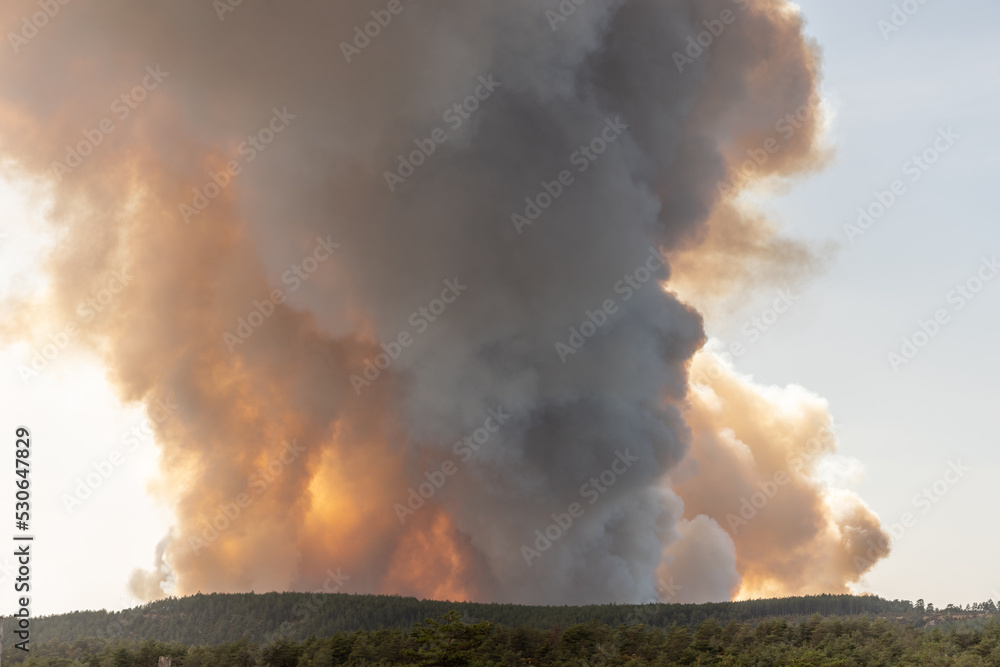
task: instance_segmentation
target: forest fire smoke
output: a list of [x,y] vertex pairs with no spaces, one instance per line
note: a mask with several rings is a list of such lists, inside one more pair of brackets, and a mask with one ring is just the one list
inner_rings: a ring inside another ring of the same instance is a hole
[[[729,534],[727,520],[748,493],[829,418],[814,398],[793,392],[775,397],[731,374],[689,391],[688,374],[705,339],[697,298],[730,292],[749,267],[767,264],[783,278],[811,262],[809,251],[779,237],[773,224],[737,205],[719,183],[744,186],[812,168],[821,161],[821,113],[808,114],[750,176],[740,165],[774,133],[775,119],[817,106],[818,61],[793,4],[784,0],[590,0],[552,28],[545,12],[557,11],[557,0],[495,0],[410,3],[347,61],[334,34],[348,41],[372,19],[367,7],[344,2],[246,3],[220,21],[211,5],[194,0],[152,4],[109,0],[68,5],[14,58],[0,59],[0,129],[4,153],[25,172],[52,181],[51,225],[60,240],[46,259],[46,292],[13,297],[0,333],[7,339],[75,321],[77,307],[124,267],[134,279],[71,342],[101,359],[123,400],[151,405],[170,396],[180,407],[175,418],[154,425],[163,465],[157,492],[177,517],[152,570],[132,576],[136,595],[320,589],[331,569],[349,574],[343,590],[531,603],[641,602],[657,595],[658,576],[704,598],[776,591],[839,591],[859,577],[850,560],[879,522],[855,497],[833,500],[804,473],[795,473],[753,522]],[[170,77],[57,182],[52,167],[150,67]],[[520,548],[581,497],[581,487],[626,451],[639,462],[617,477],[542,556],[526,564]],[[403,523],[394,506],[438,470],[499,405],[509,418]],[[728,8],[740,17],[679,72],[673,54]],[[616,308],[574,354],[560,355],[555,346],[613,294]],[[615,285],[646,262],[652,247],[682,268],[659,261],[647,287],[618,295]],[[481,104],[466,103],[457,127],[440,114],[486,80],[499,83]],[[528,226],[510,219],[546,191],[551,201]],[[14,1],[0,7],[0,22],[13,27],[34,4]],[[402,155],[416,167],[388,188],[384,172]],[[687,302],[653,284],[705,286]],[[313,257],[320,239],[326,249],[290,286],[285,272]],[[801,400],[805,414],[781,412],[786,400]],[[434,154],[410,152],[430,136]],[[441,309],[449,283],[463,288]]]
[[[879,521],[858,496],[848,490],[833,488],[819,477],[819,467],[824,458],[836,451],[836,440],[825,401],[798,387],[763,387],[742,376],[713,351],[703,350],[696,356],[692,368],[693,381],[686,418],[693,434],[690,454],[673,473],[674,488],[685,501],[684,531],[697,537],[673,546],[682,560],[664,565],[665,571],[678,580],[706,581],[729,586],[701,598],[764,597],[849,592],[848,585],[857,582],[876,562],[870,559],[871,546],[889,544]],[[888,555],[888,549],[878,549],[878,557]]]

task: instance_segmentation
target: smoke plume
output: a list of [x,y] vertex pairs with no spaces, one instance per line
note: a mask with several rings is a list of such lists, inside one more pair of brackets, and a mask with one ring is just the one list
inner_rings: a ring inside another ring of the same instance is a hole
[[[839,590],[858,578],[846,563],[879,522],[858,503],[836,515],[807,477],[795,477],[745,531],[726,535],[733,497],[782,465],[780,458],[825,418],[810,401],[810,419],[784,415],[768,395],[732,376],[687,394],[690,364],[705,340],[700,314],[670,290],[669,257],[683,266],[680,279],[715,295],[761,264],[787,276],[811,262],[809,251],[781,238],[756,214],[731,205],[734,194],[759,181],[798,173],[822,161],[817,49],[803,35],[802,18],[787,0],[394,1],[390,3],[219,1],[69,2],[33,32],[25,26],[39,6],[27,0],[3,3],[0,21],[18,36],[14,57],[0,59],[0,123],[4,155],[51,186],[51,227],[60,240],[46,259],[47,290],[10,304],[7,338],[29,320],[43,333],[73,325],[72,348],[99,356],[123,399],[155,407],[173,401],[177,415],[155,423],[163,473],[157,491],[177,517],[153,571],[132,576],[136,594],[322,589],[333,571],[350,576],[342,590],[535,603],[638,602],[655,596],[664,567],[689,579],[688,596],[712,598],[757,591]],[[677,469],[692,446],[698,473]],[[790,135],[779,123],[798,115]]]
[[685,513],[692,525],[701,522],[701,538],[693,544],[680,544],[682,549],[696,549],[696,555],[665,565],[666,575],[678,581],[725,581],[723,568],[716,566],[710,554],[720,551],[734,553],[728,595],[746,598],[850,592],[849,585],[858,582],[879,557],[888,554],[888,536],[873,513],[856,494],[824,480],[822,465],[837,448],[833,423],[824,400],[799,387],[764,387],[737,373],[722,357],[707,349],[698,353],[693,363],[689,411],[684,415],[693,432],[690,454],[673,473],[674,487],[685,502]]

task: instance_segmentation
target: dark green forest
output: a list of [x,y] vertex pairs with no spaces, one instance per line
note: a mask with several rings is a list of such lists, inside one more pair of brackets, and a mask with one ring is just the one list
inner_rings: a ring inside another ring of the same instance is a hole
[[[140,640],[152,639],[189,644],[216,644],[245,638],[253,642],[267,641],[276,631],[293,640],[330,636],[337,632],[390,629],[409,630],[418,622],[457,610],[467,622],[487,621],[509,627],[524,627],[545,630],[557,625],[563,627],[593,621],[610,626],[643,624],[664,628],[674,624],[696,624],[710,617],[724,623],[780,616],[807,616],[814,614],[845,616],[862,614],[879,615],[905,614],[914,608],[908,601],[889,601],[873,596],[832,595],[690,605],[678,604],[565,606],[531,606],[508,604],[457,603],[395,596],[369,595],[290,593],[244,594],[216,594],[167,599],[122,612],[88,611],[33,619],[32,635],[35,640],[93,638]],[[14,627],[6,620],[7,637]]]
[[932,605],[867,596],[830,595],[694,605],[667,604],[554,607],[440,602],[393,596],[276,594],[202,595],[161,601],[123,612],[82,612],[34,619],[30,653],[14,650],[11,620],[6,618],[3,662],[57,667],[156,667],[160,655],[172,657],[173,667],[314,667],[340,665],[791,665],[1000,665],[1000,619],[994,602],[935,610]]

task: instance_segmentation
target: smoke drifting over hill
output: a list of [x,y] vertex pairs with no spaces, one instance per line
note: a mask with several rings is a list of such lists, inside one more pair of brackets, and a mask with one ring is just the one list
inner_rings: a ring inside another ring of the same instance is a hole
[[[810,255],[734,199],[760,179],[792,175],[821,161],[817,50],[803,36],[801,18],[786,0],[590,0],[568,13],[556,1],[390,2],[385,7],[339,2],[104,2],[66,5],[0,63],[2,148],[24,169],[52,182],[52,226],[62,237],[47,261],[49,292],[12,305],[6,336],[27,320],[80,327],[72,343],[100,356],[124,399],[152,405],[169,398],[180,406],[175,418],[155,423],[164,473],[157,491],[176,513],[176,527],[157,551],[156,569],[132,576],[136,593],[323,589],[335,574],[345,591],[539,603],[638,602],[658,596],[658,577],[671,576],[694,597],[717,598],[748,591],[840,590],[864,573],[845,564],[879,525],[859,501],[840,519],[823,508],[826,491],[801,474],[741,533],[726,537],[726,513],[740,511],[740,497],[827,418],[812,398],[795,395],[816,415],[784,419],[759,389],[731,378],[689,395],[690,364],[706,340],[697,308],[661,286],[675,280],[715,299],[764,264],[783,276],[810,263]],[[135,278],[84,322],[78,310],[125,268]],[[0,10],[3,23],[20,36],[35,4],[11,1]],[[674,486],[671,476],[692,447],[701,471]]]

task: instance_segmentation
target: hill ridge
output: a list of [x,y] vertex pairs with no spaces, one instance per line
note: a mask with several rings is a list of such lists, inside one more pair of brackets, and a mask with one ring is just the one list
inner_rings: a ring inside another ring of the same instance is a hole
[[695,604],[671,603],[553,606],[441,601],[394,595],[330,593],[203,593],[181,598],[169,598],[118,612],[104,610],[71,612],[32,619],[33,639],[40,644],[52,638],[67,641],[89,637],[135,641],[150,639],[194,645],[230,642],[245,638],[254,642],[267,642],[279,637],[295,640],[344,632],[390,628],[409,630],[415,623],[457,610],[467,622],[488,621],[510,627],[548,628],[565,627],[594,620],[605,625],[646,625],[665,628],[673,624],[688,625],[713,617],[723,623],[777,617],[802,617],[814,614],[842,616],[867,615],[877,616],[898,615],[913,611],[913,603],[867,595],[822,595]]

